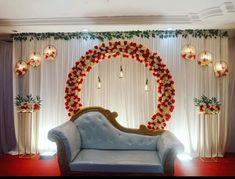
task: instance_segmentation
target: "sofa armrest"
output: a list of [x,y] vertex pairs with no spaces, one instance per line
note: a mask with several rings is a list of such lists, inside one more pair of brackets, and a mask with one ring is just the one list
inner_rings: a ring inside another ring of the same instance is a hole
[[161,162],[164,167],[164,173],[167,175],[173,175],[174,173],[174,161],[176,157],[176,155],[183,152],[184,151],[184,147],[183,145],[176,137],[173,133],[169,131],[165,131],[165,132],[161,134],[157,144],[157,148],[159,152],[159,156],[161,160]]
[[[59,145],[63,147],[65,151],[68,162],[70,162],[76,157],[79,152],[81,148],[81,139],[80,134],[74,123],[72,121],[68,121],[55,128],[51,129],[48,133],[48,139],[52,141],[52,142],[56,142],[57,146],[57,150],[59,146]],[[58,150],[56,151],[58,152]]]

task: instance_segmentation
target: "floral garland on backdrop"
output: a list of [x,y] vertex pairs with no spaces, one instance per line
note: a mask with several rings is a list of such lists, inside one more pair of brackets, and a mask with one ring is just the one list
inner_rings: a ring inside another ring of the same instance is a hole
[[92,40],[96,39],[102,41],[106,40],[123,39],[130,39],[135,37],[148,38],[152,37],[153,38],[158,37],[162,39],[165,38],[173,38],[181,36],[185,38],[187,38],[190,34],[192,37],[199,38],[216,38],[220,36],[221,34],[221,37],[228,37],[228,32],[226,31],[214,29],[187,29],[185,30],[157,30],[135,31],[127,31],[105,32],[73,32],[65,33],[61,32],[55,33],[17,33],[13,35],[13,39],[16,41],[37,40],[45,40],[52,37],[56,40],[64,40],[79,39],[88,40],[92,39]]
[[103,43],[87,51],[86,54],[79,59],[72,68],[71,72],[68,74],[68,78],[66,83],[65,94],[65,107],[68,111],[68,115],[72,116],[78,112],[79,112],[83,105],[80,98],[81,86],[86,76],[90,71],[95,64],[104,59],[119,58],[119,57],[135,59],[139,62],[144,64],[146,68],[148,68],[155,78],[158,84],[158,99],[157,112],[152,116],[150,121],[147,124],[148,129],[153,130],[158,130],[166,128],[166,123],[171,117],[171,112],[173,112],[175,100],[174,101],[175,91],[174,86],[174,82],[170,73],[169,69],[167,69],[165,64],[162,61],[161,57],[156,54],[158,53],[152,53],[149,49],[144,47],[143,45],[132,42],[124,41],[117,41],[115,42]]

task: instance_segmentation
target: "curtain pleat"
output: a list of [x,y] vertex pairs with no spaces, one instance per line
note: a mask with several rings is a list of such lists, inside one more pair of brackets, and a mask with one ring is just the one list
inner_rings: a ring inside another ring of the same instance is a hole
[[235,37],[234,37],[230,39],[229,40],[229,53],[230,51],[229,58],[229,77],[228,102],[228,120],[227,124],[228,128],[228,133],[227,148],[226,152],[234,152],[235,150],[235,145],[234,141],[235,133],[235,112],[234,108],[235,104],[235,70],[234,72],[235,66]]

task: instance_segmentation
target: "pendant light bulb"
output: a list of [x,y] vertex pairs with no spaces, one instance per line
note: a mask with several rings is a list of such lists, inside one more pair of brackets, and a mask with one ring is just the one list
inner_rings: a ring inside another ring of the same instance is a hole
[[122,66],[120,66],[120,73],[119,78],[123,78],[124,77],[123,70]]
[[148,79],[146,79],[145,87],[145,91],[148,91]]
[[99,75],[98,78],[98,89],[101,89],[101,81]]

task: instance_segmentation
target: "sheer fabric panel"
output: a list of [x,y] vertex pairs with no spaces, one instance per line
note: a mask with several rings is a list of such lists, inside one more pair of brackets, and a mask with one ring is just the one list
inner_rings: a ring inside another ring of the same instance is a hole
[[[169,122],[166,129],[171,131],[185,144],[185,151],[196,156],[199,150],[197,142],[198,136],[198,115],[193,100],[195,97],[199,97],[204,94],[210,97],[214,96],[221,100],[223,105],[222,108],[219,132],[220,142],[220,155],[224,154],[227,137],[228,126],[227,105],[228,97],[227,93],[228,89],[228,78],[218,79],[214,75],[212,66],[208,67],[199,66],[196,61],[188,61],[181,58],[180,52],[182,47],[187,41],[187,39],[179,37],[166,39],[154,38],[147,39],[139,38],[134,38],[130,40],[141,44],[160,55],[170,71],[175,82],[176,94],[175,109]],[[156,109],[157,101],[157,86],[156,81],[151,74],[143,65],[132,59],[119,58],[117,59],[105,60],[94,66],[92,70],[87,76],[82,87],[82,101],[85,106],[101,106],[119,113],[117,120],[124,126],[132,128],[138,128],[140,124],[146,124],[150,119]],[[55,146],[47,139],[47,132],[52,128],[68,120],[69,120],[64,104],[64,91],[67,75],[77,60],[88,50],[99,44],[99,41],[91,40],[86,41],[82,40],[71,40],[67,41],[61,40],[56,41],[51,39],[51,44],[55,45],[58,51],[58,57],[53,61],[46,61],[45,58],[39,68],[31,68],[24,78],[21,79],[15,75],[15,90],[14,95],[19,93],[26,94],[40,95],[42,99],[42,109],[40,110],[39,145],[40,151],[55,150]],[[197,54],[204,49],[208,50],[213,53],[213,61],[219,60],[220,55],[219,52],[220,44],[219,39],[208,38],[205,43],[204,39],[194,38],[190,37],[190,42],[197,48]],[[33,51],[34,47],[34,42],[25,41],[23,47],[23,52],[25,57]],[[228,38],[222,39],[222,55],[224,59],[228,59]],[[43,48],[48,45],[48,41],[36,41],[36,50],[42,54]],[[15,64],[19,56],[19,42],[14,42],[14,59],[13,64]],[[120,65],[122,65],[124,73],[124,77],[119,79]],[[97,89],[98,76],[100,76],[102,85],[101,89]],[[149,92],[144,91],[146,79],[149,81]],[[210,147],[207,140],[207,148]]]

